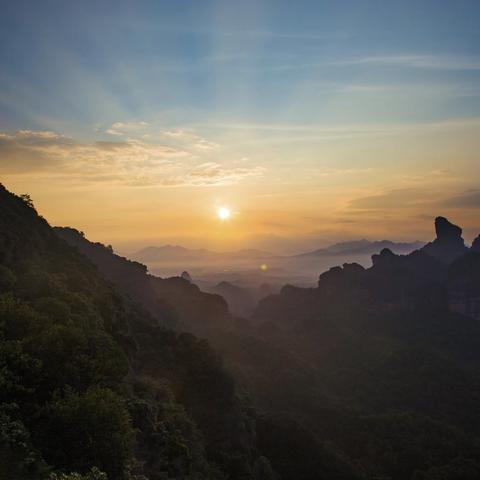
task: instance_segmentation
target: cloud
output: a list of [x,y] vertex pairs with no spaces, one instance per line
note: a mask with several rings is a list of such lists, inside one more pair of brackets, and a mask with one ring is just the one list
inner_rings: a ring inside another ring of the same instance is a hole
[[422,205],[430,201],[428,194],[429,193],[424,190],[413,188],[406,188],[402,189],[397,189],[385,192],[380,194],[362,197],[352,200],[349,205],[352,209],[372,210],[395,209],[400,209],[412,206]]
[[179,142],[186,147],[203,152],[216,150],[221,146],[218,144],[210,141],[196,134],[189,130],[178,128],[180,129],[166,130],[161,131],[161,135],[166,138]]
[[57,143],[61,140],[68,141],[70,138],[63,136],[51,131],[38,131],[24,130],[20,130],[12,134],[7,133],[3,132],[0,132],[0,143],[5,144],[10,142],[14,142],[18,144],[26,145],[31,144],[37,144],[41,143],[46,144],[54,142]]
[[142,121],[136,122],[116,122],[111,125],[106,131],[106,133],[111,135],[118,136],[127,135],[125,134],[130,133],[133,131],[137,131],[142,130],[150,126],[148,122]]
[[335,60],[323,59],[316,61],[301,63],[285,63],[272,66],[266,64],[264,68],[281,71],[286,70],[313,69],[327,67],[348,67],[363,66],[396,67],[412,69],[421,69],[453,71],[476,71],[480,70],[480,56],[461,56],[445,55],[423,54],[408,54],[398,54],[371,56],[362,56]]
[[224,185],[236,183],[247,177],[258,177],[263,176],[265,169],[260,166],[248,168],[243,167],[226,168],[219,164],[214,162],[208,162],[199,165],[190,171],[188,175],[188,180],[191,185]]
[[149,123],[148,123],[144,121],[141,121],[137,122],[116,122],[112,124],[112,128],[119,129],[127,130],[136,129],[147,127],[149,126]]
[[375,195],[367,196],[355,199],[350,202],[349,207],[358,210],[384,210],[399,209],[413,207],[427,207],[431,209],[473,209],[480,208],[480,189],[475,188],[466,190],[455,194],[451,187],[445,192],[442,188],[418,184],[417,186],[406,188],[401,188],[388,191]]
[[111,135],[120,136],[124,135],[124,133],[113,129],[111,128],[110,128],[106,130],[106,133]]
[[151,186],[155,185],[176,186],[202,186],[223,185],[236,183],[248,177],[257,177],[262,175],[264,170],[260,167],[230,167],[214,162],[199,161],[196,156],[185,150],[163,145],[134,140],[118,141],[101,141],[90,143],[80,143],[70,138],[51,132],[21,130],[13,134],[0,132],[0,173],[18,175],[42,175],[51,178],[81,182],[111,183],[134,186]]
[[205,151],[209,151],[218,149],[219,145],[213,142],[204,139],[200,139],[195,143],[194,143],[193,147],[199,150]]
[[297,134],[301,135],[310,134],[308,138],[312,139],[319,135],[346,136],[364,136],[393,135],[405,133],[424,132],[444,132],[467,129],[476,129],[480,128],[480,117],[461,117],[421,123],[376,123],[328,124],[297,124],[275,123],[206,123],[200,124],[201,127],[229,131],[259,131],[271,133],[279,133],[289,141],[290,135]]
[[174,129],[172,130],[164,130],[160,133],[164,136],[169,138],[180,139],[184,140],[187,139],[195,138],[197,137],[190,132],[183,129]]
[[458,195],[448,198],[443,202],[443,206],[447,208],[480,208],[480,189],[470,189]]
[[416,68],[442,70],[480,70],[480,57],[476,56],[452,56],[448,55],[414,54],[401,54],[399,55],[369,56],[355,58],[333,62],[334,65],[368,65],[391,66],[396,66],[410,68]]

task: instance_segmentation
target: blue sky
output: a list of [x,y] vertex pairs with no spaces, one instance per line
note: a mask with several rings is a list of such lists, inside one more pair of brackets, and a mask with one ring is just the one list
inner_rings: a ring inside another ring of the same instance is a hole
[[[480,7],[477,1],[358,1],[299,1],[211,2],[207,1],[97,2],[48,1],[36,2],[4,2],[0,23],[2,68],[0,79],[1,128],[43,128],[60,124],[88,135],[88,125],[113,123],[121,118],[157,121],[174,127],[178,123],[240,122],[319,123],[424,121],[455,117],[476,116],[479,110],[480,44]],[[411,101],[397,102],[402,89]]]
[[[480,115],[480,3],[476,1],[167,1],[47,1],[3,1],[0,22],[0,141],[0,173],[13,188],[29,190],[54,222],[65,222],[82,191],[98,197],[95,203],[106,205],[103,216],[90,226],[85,204],[72,219],[102,237],[108,234],[97,226],[108,224],[113,206],[128,194],[136,196],[138,210],[152,204],[152,196],[186,211],[179,189],[185,188],[205,206],[228,201],[253,220],[242,225],[245,236],[264,233],[273,222],[279,235],[293,229],[318,235],[309,218],[332,236],[381,235],[383,227],[415,217],[419,222],[451,204],[449,198],[469,197],[466,211],[452,210],[472,233],[477,226],[478,197],[478,158]],[[384,208],[384,198],[395,198],[404,209]],[[182,236],[176,221],[164,218],[165,225]],[[337,218],[345,218],[351,230],[338,228]],[[435,205],[425,198],[442,196]],[[313,204],[329,215],[313,212]],[[426,234],[418,225],[418,236]]]

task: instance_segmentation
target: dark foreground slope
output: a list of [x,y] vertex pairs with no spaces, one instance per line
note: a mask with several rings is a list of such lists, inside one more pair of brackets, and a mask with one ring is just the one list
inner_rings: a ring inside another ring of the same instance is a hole
[[[0,185],[0,479],[47,479],[54,470],[84,474],[96,467],[107,474],[110,480],[132,479],[273,478],[268,462],[258,451],[255,439],[255,418],[239,404],[232,379],[226,374],[218,357],[205,342],[189,334],[178,334],[159,326],[157,321],[143,309],[122,297],[104,279],[93,264],[62,240],[35,211],[29,200],[12,195]],[[87,478],[104,478],[98,471]]]

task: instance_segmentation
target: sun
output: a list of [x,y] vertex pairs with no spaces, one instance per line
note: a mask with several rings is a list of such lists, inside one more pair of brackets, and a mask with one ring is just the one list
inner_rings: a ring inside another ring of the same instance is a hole
[[223,221],[228,220],[231,216],[231,212],[229,208],[225,207],[219,207],[217,210],[217,215],[219,219]]

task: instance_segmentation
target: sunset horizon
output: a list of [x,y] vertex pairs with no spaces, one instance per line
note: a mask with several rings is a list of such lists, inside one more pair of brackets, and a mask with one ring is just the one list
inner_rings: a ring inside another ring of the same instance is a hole
[[[256,247],[289,252],[340,241],[357,239],[430,240],[432,219],[440,214],[463,226],[466,240],[471,241],[479,230],[480,197],[478,160],[480,121],[480,59],[477,9],[472,2],[421,2],[394,4],[346,2],[340,7],[331,2],[302,2],[302,8],[292,9],[287,2],[208,2],[203,5],[187,1],[175,5],[143,1],[134,8],[128,3],[90,3],[88,8],[70,3],[5,3],[1,24],[3,66],[0,81],[0,175],[3,183],[15,193],[28,193],[52,225],[77,227],[94,239],[126,251],[151,244],[171,243],[224,250]],[[228,222],[219,222],[216,210],[224,204],[233,212]]]

